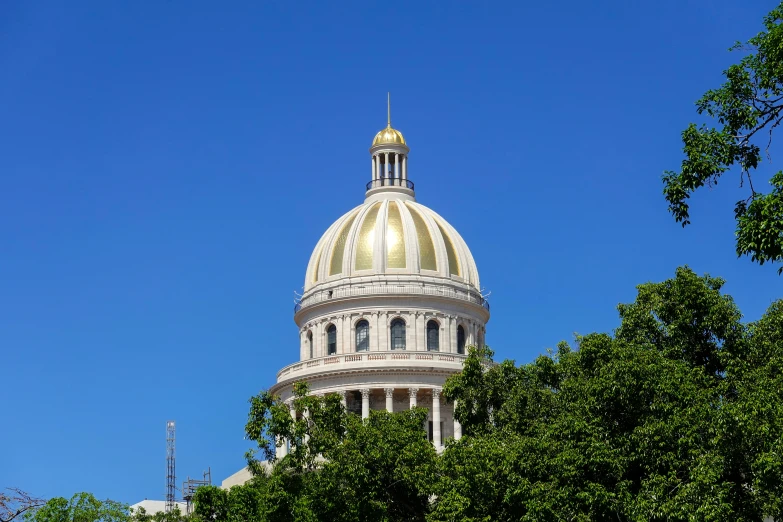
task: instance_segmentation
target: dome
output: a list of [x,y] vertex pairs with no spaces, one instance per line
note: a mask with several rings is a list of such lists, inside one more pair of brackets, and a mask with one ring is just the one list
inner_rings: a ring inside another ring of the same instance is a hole
[[380,145],[406,145],[406,143],[402,133],[394,129],[389,125],[385,128],[377,133],[372,143],[372,147]]
[[329,227],[318,242],[311,256],[306,275],[305,291],[325,282],[335,281],[349,277],[377,276],[383,274],[404,280],[406,276],[426,276],[453,280],[472,285],[476,290],[480,289],[478,272],[472,255],[466,243],[455,229],[434,211],[410,198],[398,194],[393,197],[368,198],[364,203],[345,214]]

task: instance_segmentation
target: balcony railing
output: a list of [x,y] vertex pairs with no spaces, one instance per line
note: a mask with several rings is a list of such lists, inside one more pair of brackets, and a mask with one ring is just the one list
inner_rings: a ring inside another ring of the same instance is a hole
[[386,177],[388,178],[381,178],[374,180],[372,180],[366,184],[366,190],[368,191],[372,189],[384,187],[401,187],[409,189],[414,191],[414,183],[411,181],[406,179],[394,178]]
[[294,310],[295,314],[305,307],[337,299],[368,296],[391,295],[418,295],[453,298],[470,302],[477,304],[489,311],[490,307],[489,301],[477,292],[455,289],[451,287],[408,285],[369,285],[367,286],[340,288],[333,290],[325,290],[309,295],[296,304]]
[[280,370],[277,375],[278,382],[283,378],[292,378],[299,374],[305,374],[322,371],[319,369],[330,369],[337,365],[357,366],[369,364],[371,366],[382,361],[408,362],[413,365],[427,365],[431,363],[450,363],[462,365],[467,356],[463,354],[423,351],[416,351],[397,350],[381,352],[370,351],[331,355],[299,362],[289,365]]

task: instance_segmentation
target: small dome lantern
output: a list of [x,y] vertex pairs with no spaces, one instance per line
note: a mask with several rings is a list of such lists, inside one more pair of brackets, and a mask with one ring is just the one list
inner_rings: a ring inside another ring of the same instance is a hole
[[367,185],[368,194],[376,189],[387,190],[395,188],[413,194],[413,183],[408,180],[407,165],[408,154],[410,150],[402,133],[391,126],[390,109],[390,94],[387,94],[387,127],[378,132],[374,138],[370,150],[372,161],[372,179]]

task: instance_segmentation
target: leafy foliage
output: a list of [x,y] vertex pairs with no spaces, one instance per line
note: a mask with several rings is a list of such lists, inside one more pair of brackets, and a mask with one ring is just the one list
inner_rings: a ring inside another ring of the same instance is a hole
[[783,122],[783,9],[783,2],[764,18],[765,29],[745,44],[736,43],[731,50],[746,50],[748,54],[724,72],[726,81],[720,88],[708,91],[697,103],[697,111],[717,120],[721,127],[713,128],[691,124],[682,134],[685,156],[679,172],[666,171],[663,177],[665,197],[674,218],[684,226],[690,223],[688,199],[693,192],[705,185],[711,186],[717,184],[721,176],[736,166],[740,172],[740,186],[746,182],[750,193],[748,198],[737,202],[734,213],[737,221],[736,238],[737,256],[748,255],[758,264],[783,262],[783,172],[776,173],[770,178],[771,190],[766,194],[753,183],[752,174],[763,160],[762,146],[768,158],[774,130]]
[[[246,430],[248,438],[257,442],[258,448],[267,459],[275,459],[274,441],[285,438],[291,441],[291,448],[288,454],[277,462],[268,476],[252,451],[248,455],[248,465],[255,475],[253,483],[248,486],[258,492],[262,500],[255,511],[258,520],[400,521],[423,520],[429,507],[429,498],[434,480],[436,453],[422,428],[427,417],[426,410],[420,408],[393,414],[374,410],[366,420],[345,411],[338,395],[310,396],[306,383],[295,385],[292,416],[288,405],[265,392],[251,399],[251,408]],[[207,505],[196,498],[197,513],[207,513],[227,503],[221,500]],[[227,515],[226,520],[234,520],[233,515]]]
[[578,351],[562,343],[556,353],[517,368],[507,362],[496,366],[487,364],[488,351],[473,350],[462,374],[450,379],[443,394],[460,402],[456,413],[468,436],[451,444],[439,462],[440,479],[430,520],[762,520],[763,516],[782,516],[783,468],[780,456],[783,430],[783,302],[775,303],[758,323],[744,324],[732,298],[719,292],[724,281],[683,268],[669,281],[639,285],[636,302],[619,306],[621,324],[613,336],[594,333],[577,339]]
[[128,522],[130,515],[126,505],[110,500],[99,501],[91,493],[76,493],[70,500],[60,497],[53,498],[34,511],[28,511],[25,515],[25,520],[33,522]]

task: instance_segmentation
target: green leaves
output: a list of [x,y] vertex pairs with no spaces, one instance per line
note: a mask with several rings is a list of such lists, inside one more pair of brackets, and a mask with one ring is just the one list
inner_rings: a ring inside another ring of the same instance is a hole
[[764,18],[765,29],[745,44],[737,44],[731,49],[750,52],[724,72],[726,81],[720,88],[708,91],[697,103],[697,112],[717,120],[719,128],[698,127],[693,123],[682,133],[684,158],[679,171],[665,171],[663,176],[664,194],[670,214],[684,226],[690,223],[690,208],[687,202],[691,194],[705,185],[715,186],[723,174],[738,166],[740,175],[739,184],[748,188],[748,198],[737,203],[734,210],[737,221],[737,255],[750,255],[752,261],[760,263],[783,261],[783,213],[779,174],[772,177],[773,192],[766,195],[758,191],[760,184],[753,185],[753,178],[762,160],[762,147],[768,156],[774,131],[783,121],[783,2]]
[[[393,414],[374,410],[366,420],[345,411],[338,395],[312,396],[306,383],[299,383],[295,385],[293,400],[289,405],[264,392],[252,398],[246,433],[248,438],[257,442],[259,451],[269,458],[274,458],[273,441],[284,437],[290,441],[291,449],[287,457],[277,460],[270,476],[251,453],[248,464],[256,474],[253,484],[241,487],[253,488],[258,494],[253,497],[256,507],[244,515],[258,520],[391,521],[424,520],[435,480],[435,464],[436,454],[423,429],[427,416],[426,410],[420,408]],[[224,508],[230,499],[222,500],[219,493],[213,492],[213,497],[203,497],[197,504],[197,512],[217,520],[247,520],[251,518],[236,518],[237,508]]]
[[40,508],[26,513],[24,519],[31,522],[129,522],[130,514],[127,506],[110,500],[101,501],[95,498],[91,493],[76,493],[70,500],[60,497],[54,498],[50,500]]
[[[751,255],[751,260],[763,264],[767,261],[778,261],[783,259],[783,172],[778,172],[772,178],[770,182],[773,188],[771,193],[754,197],[749,205],[739,203],[735,213],[737,217],[737,255]],[[783,267],[778,270],[779,274],[783,272]]]
[[469,424],[485,418],[488,426],[473,426],[466,437],[450,444],[438,463],[440,479],[429,520],[670,520],[761,520],[765,516],[780,517],[783,499],[783,301],[774,304],[760,322],[745,325],[731,297],[721,293],[723,279],[697,275],[685,266],[669,281],[639,285],[635,302],[618,306],[622,323],[613,336],[597,333],[578,337],[578,351],[561,344],[556,353],[523,366],[487,364],[487,352],[472,351],[464,374],[452,377],[445,387],[448,397],[460,401],[456,417]]

